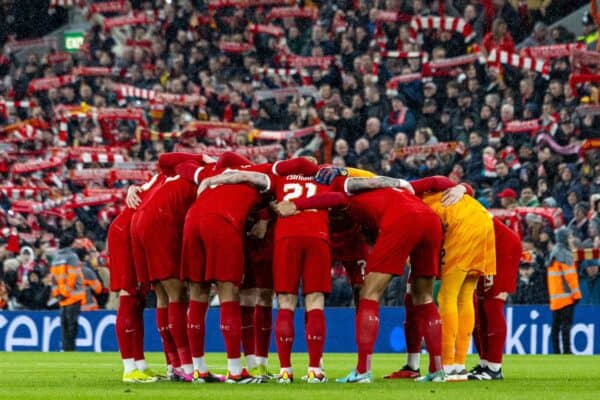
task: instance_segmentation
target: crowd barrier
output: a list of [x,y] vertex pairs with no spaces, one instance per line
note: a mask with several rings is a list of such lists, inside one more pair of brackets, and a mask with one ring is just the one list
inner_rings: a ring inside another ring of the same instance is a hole
[[[60,317],[58,312],[7,311],[0,313],[0,351],[60,351]],[[508,331],[506,346],[506,354],[544,354],[553,353],[550,337],[552,316],[547,306],[515,306],[506,308]],[[114,311],[94,311],[82,313],[79,320],[79,332],[76,346],[79,351],[105,352],[118,350],[114,327],[116,315]],[[596,334],[600,329],[600,306],[581,305],[576,307],[573,329],[571,333],[574,354],[600,354],[600,334]],[[356,350],[354,331],[354,308],[328,308],[326,312],[327,325],[326,352],[352,352]],[[380,332],[375,348],[375,352],[386,353],[405,352],[404,333],[403,326],[404,308],[382,308],[380,316]],[[224,352],[224,345],[219,328],[219,309],[210,308],[207,317],[206,351],[211,352]],[[156,329],[154,309],[145,310],[145,351],[161,351],[160,338]],[[303,310],[298,310],[295,315],[296,327],[296,337],[293,351],[306,352]],[[272,351],[276,350],[272,342]]]

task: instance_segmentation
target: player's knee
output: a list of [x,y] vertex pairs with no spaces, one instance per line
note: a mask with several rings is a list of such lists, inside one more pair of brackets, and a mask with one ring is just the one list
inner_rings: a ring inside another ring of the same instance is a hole
[[240,290],[240,305],[244,307],[255,307],[257,298],[256,289],[251,288],[253,289],[246,289]]
[[280,309],[295,310],[297,302],[297,297],[296,295],[288,294],[279,294],[278,297],[278,304]]
[[239,293],[239,289],[234,283],[230,282],[217,282],[218,293],[219,297],[221,303],[225,302],[234,301],[240,301]]
[[307,311],[310,311],[314,309],[324,309],[324,295],[321,293],[311,293],[306,295],[305,300],[305,306]]
[[258,292],[257,297],[257,302],[256,304],[261,306],[268,307],[272,306],[273,298],[273,290],[269,289],[263,289],[265,288],[261,289],[257,289]]
[[189,292],[190,300],[200,302],[207,302],[209,298],[209,293],[210,287],[204,284],[195,282],[189,282]]
[[383,294],[391,278],[391,274],[376,273],[372,272],[367,275],[363,286],[360,295],[361,299],[365,299],[369,300],[378,301]]

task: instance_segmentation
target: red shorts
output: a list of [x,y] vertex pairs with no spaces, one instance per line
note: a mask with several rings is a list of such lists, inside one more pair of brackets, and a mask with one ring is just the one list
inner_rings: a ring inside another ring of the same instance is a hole
[[351,286],[362,286],[364,283],[364,279],[366,267],[366,263],[365,258],[357,261],[342,261],[343,266],[346,270]]
[[297,294],[300,281],[302,278],[303,294],[318,293],[329,293],[331,289],[331,261],[329,244],[323,239],[312,237],[289,237],[276,240],[275,244],[273,264],[274,286],[275,293],[284,293]]
[[439,273],[440,254],[443,238],[442,225],[440,219],[433,211],[427,212],[410,213],[394,211],[388,215],[384,216],[380,229],[379,235],[367,262],[366,273],[375,272],[402,276],[409,255],[411,260],[411,274],[415,277],[437,277]]
[[173,216],[168,213],[146,208],[135,213],[131,227],[132,246],[138,279],[142,283],[162,281],[169,279],[180,279],[180,265],[183,221],[174,220]]
[[[202,246],[202,251],[204,255],[204,266],[197,266],[204,270],[204,282],[231,282],[240,286],[243,280],[244,272],[244,254],[242,233],[224,217],[216,214],[206,214],[195,219],[195,224],[198,230],[198,237],[201,241],[196,246]],[[192,275],[199,272],[194,272]]]
[[242,287],[244,289],[258,288],[269,289],[273,289],[273,261],[274,231],[270,226],[264,239],[246,238],[244,246],[245,250],[245,264],[244,279]]
[[518,272],[522,250],[522,245],[519,235],[504,224],[499,219],[494,218],[495,243],[496,249],[496,272],[492,287],[485,292],[483,282],[483,276],[478,283],[478,295],[487,298],[492,298],[502,293],[515,293],[518,276]]
[[108,231],[107,238],[107,243],[109,259],[110,279],[110,291],[117,292],[123,290],[133,295],[136,294],[138,285],[131,243],[130,230],[131,221],[134,214],[134,210],[128,208],[117,216],[111,224]]

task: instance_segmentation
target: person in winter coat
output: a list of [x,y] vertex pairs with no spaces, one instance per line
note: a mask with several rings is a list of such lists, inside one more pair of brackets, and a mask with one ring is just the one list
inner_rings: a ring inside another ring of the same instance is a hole
[[547,283],[550,302],[553,318],[551,332],[551,336],[554,354],[572,354],[570,336],[573,321],[574,309],[582,296],[580,291],[577,271],[575,267],[572,253],[568,243],[569,237],[569,230],[566,228],[560,228],[555,233],[556,243],[551,252],[549,258],[550,263],[547,269]]

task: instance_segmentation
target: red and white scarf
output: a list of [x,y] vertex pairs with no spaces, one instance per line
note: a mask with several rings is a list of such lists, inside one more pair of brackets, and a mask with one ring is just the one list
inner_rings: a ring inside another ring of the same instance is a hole
[[446,16],[416,16],[411,19],[410,26],[410,36],[412,40],[416,40],[418,32],[422,30],[439,30],[457,32],[463,36],[465,42],[470,42],[475,38],[476,34],[470,24],[461,18]]
[[585,50],[586,46],[582,43],[569,43],[565,44],[560,44],[540,46],[526,47],[521,50],[521,55],[527,57],[545,59],[552,59],[556,58],[567,57],[571,55],[576,50]]
[[28,89],[28,93],[31,94],[37,91],[46,91],[53,88],[57,88],[69,85],[77,81],[77,76],[73,75],[64,75],[55,77],[34,79],[29,82]]
[[318,9],[315,7],[273,7],[267,15],[266,18],[267,21],[271,21],[275,19],[292,18],[298,18],[316,20],[318,17]]
[[543,77],[548,78],[550,71],[550,65],[548,61],[527,57],[522,57],[515,53],[511,53],[504,51],[499,51],[496,49],[492,49],[487,58],[487,63],[490,64],[498,64],[497,63],[510,65],[516,68],[539,72]]

